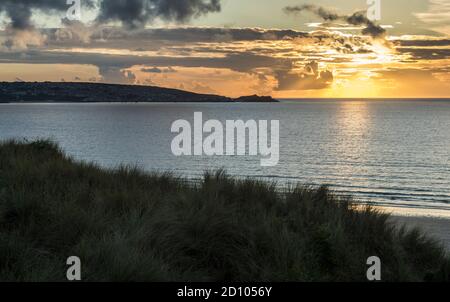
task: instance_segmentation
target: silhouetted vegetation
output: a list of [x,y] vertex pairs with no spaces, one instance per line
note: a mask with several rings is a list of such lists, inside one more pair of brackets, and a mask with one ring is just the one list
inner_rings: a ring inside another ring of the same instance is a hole
[[60,102],[64,103],[71,102],[83,103],[102,102],[124,103],[149,102],[210,102],[214,103],[241,102],[279,102],[269,96],[252,96],[242,97],[235,99],[217,95],[205,94],[201,94],[175,89],[143,85],[123,85],[115,84],[68,82],[0,82],[0,103],[19,102],[29,102],[33,103],[40,102]]
[[74,254],[82,260],[82,277],[84,281],[366,281],[367,258],[376,255],[382,259],[382,281],[420,281],[449,280],[450,262],[442,248],[416,230],[400,229],[388,222],[388,216],[369,208],[359,209],[348,199],[335,196],[326,187],[316,188],[294,187],[286,193],[280,194],[275,185],[252,180],[240,180],[229,177],[221,171],[205,174],[203,181],[195,186],[170,174],[153,174],[126,167],[110,170],[100,168],[93,164],[77,162],[63,154],[53,142],[44,141],[26,143],[10,141],[0,145],[0,281],[66,281],[66,259]]

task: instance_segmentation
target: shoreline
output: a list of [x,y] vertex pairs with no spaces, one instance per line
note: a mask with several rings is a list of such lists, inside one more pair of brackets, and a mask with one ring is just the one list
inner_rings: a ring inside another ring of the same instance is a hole
[[400,227],[404,225],[408,230],[417,227],[421,229],[426,235],[433,238],[437,240],[444,246],[448,253],[450,253],[450,218],[439,217],[413,216],[402,216],[397,213],[390,216],[390,221],[396,224]]
[[389,221],[395,224],[399,227],[404,226],[409,230],[417,227],[427,235],[439,241],[450,255],[450,211],[446,210],[432,209],[423,209],[403,207],[397,207],[379,206],[373,205],[374,208],[390,215]]

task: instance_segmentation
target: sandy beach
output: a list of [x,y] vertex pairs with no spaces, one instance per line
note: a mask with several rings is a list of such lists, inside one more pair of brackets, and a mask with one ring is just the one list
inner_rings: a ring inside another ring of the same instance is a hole
[[412,216],[406,216],[392,215],[390,220],[394,221],[400,225],[405,225],[409,228],[418,227],[423,230],[427,234],[433,237],[442,242],[449,252],[450,254],[450,218],[444,217],[434,217]]

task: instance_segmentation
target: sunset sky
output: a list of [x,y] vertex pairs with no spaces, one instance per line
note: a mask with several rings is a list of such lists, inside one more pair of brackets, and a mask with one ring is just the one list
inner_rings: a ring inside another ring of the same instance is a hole
[[197,92],[236,96],[253,94],[303,98],[316,97],[450,97],[450,0],[381,0],[381,20],[374,22],[366,19],[367,0],[316,0],[312,1],[280,0],[82,0],[81,21],[66,20],[67,0],[0,0],[0,81],[67,81],[120,83],[163,86]]

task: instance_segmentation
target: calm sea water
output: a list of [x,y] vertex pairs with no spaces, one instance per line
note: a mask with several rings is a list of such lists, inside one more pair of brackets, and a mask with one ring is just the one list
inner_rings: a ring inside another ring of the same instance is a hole
[[[115,167],[121,164],[137,165],[147,170],[172,171],[182,176],[199,177],[205,170],[223,168],[230,174],[243,177],[250,176],[276,181],[281,184],[300,182],[309,185],[319,185],[326,184],[339,193],[351,194],[361,201],[371,201],[384,206],[450,211],[450,101],[404,101],[387,100],[383,101],[285,101],[275,104],[31,104],[0,104],[0,139],[15,138],[51,138],[57,141],[66,152],[78,159],[92,161],[106,167]],[[261,167],[259,157],[174,157],[170,147],[174,135],[170,131],[172,122],[178,119],[193,120],[194,112],[203,112],[204,119],[233,120],[242,119],[280,120],[280,163],[274,167]]]

